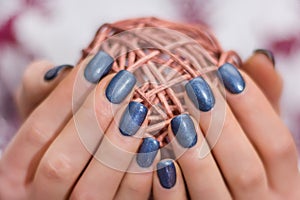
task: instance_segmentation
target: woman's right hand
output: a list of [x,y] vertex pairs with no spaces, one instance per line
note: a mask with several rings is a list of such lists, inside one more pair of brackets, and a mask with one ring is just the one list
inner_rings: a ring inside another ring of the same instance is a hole
[[[158,163],[158,168],[153,183],[153,191],[155,199],[188,199],[187,191],[191,199],[243,199],[283,199],[296,200],[300,199],[300,176],[298,165],[297,149],[291,134],[278,114],[278,103],[282,86],[281,79],[274,68],[274,62],[259,51],[252,56],[241,69],[237,69],[232,65],[227,63],[218,69],[219,75],[223,79],[226,90],[226,100],[214,85],[210,85],[211,93],[204,81],[197,77],[188,83],[187,92],[187,106],[190,114],[184,114],[174,117],[170,123],[168,135],[172,143],[173,150],[178,159],[176,161],[170,160],[163,160]],[[202,104],[197,104],[197,101],[188,101],[189,97],[193,98],[194,93]],[[209,106],[209,110],[200,110],[205,106]],[[212,101],[202,101],[211,98],[215,99]],[[270,56],[270,52],[263,52]],[[215,128],[219,125],[221,129]]]

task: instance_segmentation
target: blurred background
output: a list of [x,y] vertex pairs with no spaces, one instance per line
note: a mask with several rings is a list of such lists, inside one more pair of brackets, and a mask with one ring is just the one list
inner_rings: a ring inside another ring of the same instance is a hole
[[0,0],[0,153],[18,128],[19,124],[18,116],[14,104],[14,93],[21,80],[22,74],[26,66],[34,59],[47,59],[58,65],[65,63],[75,64],[80,56],[81,50],[89,44],[99,26],[103,23],[134,17],[153,16],[171,20],[206,24],[213,30],[226,50],[232,49],[238,52],[244,60],[249,57],[255,48],[264,48],[272,50],[276,58],[276,68],[282,75],[285,83],[283,96],[281,105],[283,117],[293,134],[300,150],[300,0],[215,0],[153,0],[149,1],[141,0],[83,0]]

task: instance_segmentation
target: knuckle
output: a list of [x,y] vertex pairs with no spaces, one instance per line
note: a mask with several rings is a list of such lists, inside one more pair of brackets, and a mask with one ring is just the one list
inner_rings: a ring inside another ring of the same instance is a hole
[[92,197],[91,194],[84,192],[75,191],[72,193],[72,197],[71,195],[70,200],[96,200],[97,198]]
[[99,109],[96,107],[100,107],[98,106],[94,106],[96,102],[95,101],[91,96],[88,96],[88,97],[83,104],[82,104],[80,108],[81,112],[85,114],[89,119],[94,118],[95,120],[95,113],[96,109]]
[[0,197],[3,196],[5,196],[5,192],[7,191],[5,188],[8,181],[6,178],[4,178],[0,173],[0,178],[1,176],[0,181]]
[[64,155],[61,154],[59,155],[50,156],[46,157],[44,161],[42,161],[40,171],[43,178],[46,178],[52,180],[65,182],[68,180],[72,180],[72,177],[77,173],[74,173],[74,169],[71,164],[69,159]]
[[127,186],[127,191],[131,194],[135,194],[133,195],[140,196],[138,195],[143,193],[145,189],[144,185],[138,184],[134,184],[130,183],[132,184],[129,183]]
[[223,120],[223,125],[222,130],[231,129],[232,129],[233,126],[236,126],[237,123],[233,116],[233,115],[229,109],[230,108],[225,108],[227,109],[226,112],[225,116]]
[[109,117],[114,116],[115,113],[113,113],[113,107],[111,107],[111,105],[106,104],[108,103],[102,102],[101,102],[103,106],[96,106],[95,105],[94,110],[95,115],[99,121],[100,119],[100,117],[103,116],[107,116]]
[[264,175],[263,170],[257,167],[253,167],[249,169],[241,173],[240,173],[234,178],[234,182],[236,185],[244,190],[250,190],[254,187],[260,187],[264,182]]
[[[142,196],[147,193],[150,192],[151,187],[150,189],[149,185],[151,185],[152,178],[151,174],[144,174],[141,176],[139,176],[134,179],[134,182],[133,180],[129,180],[124,184],[126,188],[126,191],[130,194],[134,195],[135,196]],[[149,192],[148,190],[149,188]]]
[[38,121],[37,119],[33,119],[31,123],[29,123],[28,129],[24,131],[28,132],[25,135],[26,139],[29,143],[30,144],[36,146],[42,146],[46,144],[49,140],[50,139],[48,135],[43,131],[42,130],[39,126],[40,126]]
[[269,145],[269,153],[272,158],[279,159],[283,159],[288,158],[296,153],[294,144],[291,138],[287,137],[277,140],[277,142],[271,145]]
[[[25,196],[25,192],[22,186],[19,181],[15,180],[14,179],[9,177],[6,175],[0,175],[0,199],[22,199],[23,196]],[[16,192],[17,191],[19,192]]]

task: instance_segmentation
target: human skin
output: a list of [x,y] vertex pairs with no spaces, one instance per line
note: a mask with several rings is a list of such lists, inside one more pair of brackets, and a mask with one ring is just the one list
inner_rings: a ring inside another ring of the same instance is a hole
[[[72,110],[72,88],[76,77],[80,72],[79,67],[70,70],[66,70],[50,82],[43,82],[43,75],[54,66],[49,63],[43,62],[35,63],[28,67],[21,87],[17,95],[17,100],[20,112],[24,119],[24,123],[4,153],[0,163],[0,199],[100,199],[147,199],[153,187],[154,199],[187,199],[187,190],[192,199],[299,199],[300,176],[297,166],[297,155],[296,148],[290,133],[283,123],[279,116],[279,100],[282,88],[282,82],[271,61],[266,55],[257,52],[245,62],[240,71],[246,85],[245,90],[239,94],[232,94],[226,91],[226,107],[225,124],[218,142],[207,156],[201,160],[195,156],[197,149],[204,140],[208,124],[209,111],[203,114],[204,116],[199,123],[194,117],[201,112],[194,108],[190,101],[188,106],[198,137],[198,141],[193,147],[185,149],[185,153],[174,162],[176,177],[175,185],[170,188],[164,188],[161,184],[156,170],[142,173],[127,173],[109,168],[91,156],[80,140],[75,128]],[[102,126],[107,127],[105,134],[109,139],[122,148],[132,152],[136,152],[141,142],[139,138],[125,137],[118,133],[115,122],[121,118],[121,114],[130,100],[132,93],[120,104],[116,106],[113,110],[121,110],[114,115],[103,108],[111,106],[104,94],[106,86],[115,75],[109,75],[104,77],[90,95],[82,99],[76,115],[82,118],[87,118],[95,114]],[[135,161],[129,155],[126,164],[130,168],[139,168]],[[217,89],[211,86],[215,96],[216,102],[222,101],[222,97],[218,94]],[[175,153],[183,149],[174,139],[173,148]],[[154,169],[160,158],[159,152],[149,169]],[[170,126],[169,137],[175,138]],[[83,127],[90,127],[87,121],[83,121]]]

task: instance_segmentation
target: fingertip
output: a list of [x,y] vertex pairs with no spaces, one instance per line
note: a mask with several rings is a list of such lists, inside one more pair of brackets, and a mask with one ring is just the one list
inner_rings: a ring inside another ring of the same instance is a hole
[[179,145],[181,145],[181,147],[187,149],[191,148],[195,146],[198,140],[197,134],[196,132],[194,120],[192,118],[189,114],[180,114],[172,119],[170,124],[170,128],[173,135],[175,135],[170,138],[175,137]]
[[157,163],[156,169],[155,173],[153,177],[153,194],[155,199],[165,199],[163,200],[172,199],[186,199],[187,197],[184,180],[179,166],[175,160],[169,159],[163,159]]
[[276,63],[274,55],[272,51],[265,49],[257,49],[253,51],[253,54],[258,55],[262,55],[266,57],[272,64],[275,69],[275,65]]
[[157,160],[159,149],[159,143],[155,138],[149,137],[144,137],[142,143],[140,146],[136,157],[136,161],[138,165],[142,168],[148,168],[152,166],[155,161],[156,158]]
[[25,90],[30,89],[36,85],[37,83],[36,81],[38,80],[40,84],[44,82],[43,78],[45,73],[50,69],[54,67],[54,64],[49,61],[43,60],[39,60],[41,61],[35,61],[29,64],[26,68],[23,75],[22,84]]
[[157,175],[161,186],[165,189],[170,189],[174,187],[177,181],[177,172],[175,164],[175,161],[170,159],[165,159],[163,160],[162,160],[157,163]]
[[64,70],[66,69],[70,69],[74,67],[73,65],[63,64],[65,65],[60,65],[52,68],[45,73],[44,78],[45,81],[51,81],[56,78],[59,74],[60,73]]
[[246,72],[251,78],[260,88],[276,110],[279,111],[279,103],[282,92],[283,84],[282,79],[279,73],[274,69],[275,63],[275,59],[271,51],[260,49],[254,51],[254,53],[242,66],[242,70]]

